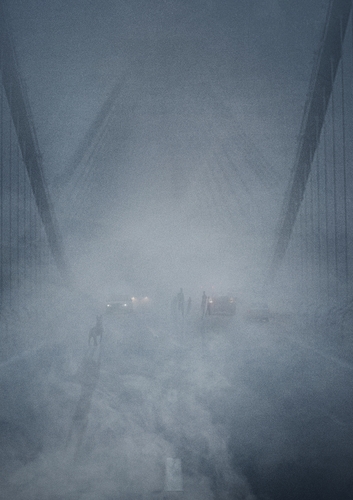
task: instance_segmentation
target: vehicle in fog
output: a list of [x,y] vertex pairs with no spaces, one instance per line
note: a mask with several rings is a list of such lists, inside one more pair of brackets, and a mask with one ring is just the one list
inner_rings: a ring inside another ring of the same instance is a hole
[[236,311],[236,300],[234,297],[226,295],[228,296],[220,296],[208,297],[207,302],[207,315],[220,315],[231,316],[235,315]]
[[247,309],[245,317],[247,321],[256,322],[268,322],[270,318],[270,314],[268,305],[266,303],[262,303],[258,302],[259,303],[254,303],[250,305],[251,306]]
[[106,306],[106,311],[108,314],[117,313],[117,314],[124,313],[130,313],[134,310],[132,297],[128,295],[123,295],[119,296],[113,301],[108,302]]
[[139,311],[146,311],[150,309],[152,304],[152,300],[150,296],[146,295],[135,295],[132,297],[132,301],[134,310]]

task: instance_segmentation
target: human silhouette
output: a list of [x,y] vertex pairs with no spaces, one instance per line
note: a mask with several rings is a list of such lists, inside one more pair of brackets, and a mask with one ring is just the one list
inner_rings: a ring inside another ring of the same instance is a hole
[[183,290],[181,287],[180,290],[177,296],[178,298],[178,310],[182,317],[184,317],[184,295]]

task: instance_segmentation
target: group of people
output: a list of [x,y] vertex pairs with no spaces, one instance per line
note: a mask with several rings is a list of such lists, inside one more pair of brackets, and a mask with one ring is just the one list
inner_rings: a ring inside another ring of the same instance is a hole
[[[173,298],[172,303],[172,316],[176,321],[179,318],[184,319],[185,316],[189,316],[191,312],[192,304],[192,300],[190,296],[185,302],[185,298],[183,288],[180,288],[178,294]],[[96,347],[98,344],[98,338],[101,342],[102,338],[104,329],[103,328],[103,316],[97,316],[95,326],[90,329],[89,334],[89,344],[91,344],[92,339],[94,344]],[[209,298],[204,291],[202,295],[201,302],[201,317],[203,318],[205,315],[210,314],[210,305]]]
[[[177,295],[173,298],[172,303],[172,315],[174,318],[188,316],[191,312],[192,300],[190,296],[186,302],[185,301],[184,293],[182,287]],[[201,316],[202,318],[207,315],[211,314],[211,305],[209,298],[203,290],[201,301]]]
[[[191,312],[192,306],[192,300],[190,296],[185,302],[185,298],[183,288],[180,288],[178,294],[173,298],[172,303],[172,316],[174,320],[178,320],[178,318],[184,319],[185,316],[189,316]],[[98,338],[101,343],[103,332],[103,316],[97,316],[95,326],[90,329],[89,334],[89,344],[91,344],[91,340],[93,340],[93,343],[96,347],[98,344]],[[204,317],[205,315],[210,314],[210,305],[209,298],[204,291],[202,295],[201,302],[201,317]]]

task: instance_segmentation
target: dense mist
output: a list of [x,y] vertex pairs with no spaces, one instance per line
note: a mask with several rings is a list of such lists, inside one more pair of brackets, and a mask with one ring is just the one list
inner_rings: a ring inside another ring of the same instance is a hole
[[[341,149],[352,128],[353,99],[348,93],[346,109],[325,125],[322,140],[311,161],[315,164],[283,264],[275,280],[269,280],[269,270],[284,200],[288,192],[315,57],[319,47],[330,1],[237,0],[64,1],[14,0],[3,3],[11,38],[52,211],[67,268],[65,277],[58,270],[33,186],[29,182],[11,116],[11,101],[2,88],[0,97],[1,217],[0,493],[0,500],[220,500],[347,499],[352,497],[352,353],[351,330],[353,318],[347,269],[353,259],[347,254],[352,231],[342,212],[352,204],[349,193],[351,148]],[[343,84],[331,100],[331,115],[344,99]],[[330,159],[347,169],[336,174],[333,165],[320,172],[319,164]],[[350,61],[340,74],[342,83],[353,73]]]

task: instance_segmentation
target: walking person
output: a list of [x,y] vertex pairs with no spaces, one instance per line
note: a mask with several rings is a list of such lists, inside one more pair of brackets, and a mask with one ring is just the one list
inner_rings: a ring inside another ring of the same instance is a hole
[[180,290],[177,297],[178,297],[178,310],[183,319],[184,317],[184,302],[185,302],[183,290],[181,287]]

